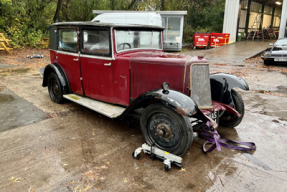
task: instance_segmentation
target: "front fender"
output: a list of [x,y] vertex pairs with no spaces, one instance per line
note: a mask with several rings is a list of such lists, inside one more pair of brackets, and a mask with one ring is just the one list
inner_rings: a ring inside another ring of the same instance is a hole
[[141,95],[131,103],[131,104],[125,111],[121,116],[121,118],[122,118],[131,112],[135,109],[139,108],[144,107],[153,103],[161,103],[170,108],[181,115],[190,117],[201,111],[199,110],[197,105],[191,98],[184,94],[180,92],[173,90],[169,90],[168,92],[164,92],[163,89],[157,89],[159,90],[155,90],[147,92]]
[[222,103],[227,104],[233,106],[233,102],[231,94],[231,90],[236,87],[240,88],[244,90],[249,90],[249,87],[245,80],[237,76],[231,74],[221,73],[217,73],[215,74],[211,74],[210,76],[211,90],[212,100]]

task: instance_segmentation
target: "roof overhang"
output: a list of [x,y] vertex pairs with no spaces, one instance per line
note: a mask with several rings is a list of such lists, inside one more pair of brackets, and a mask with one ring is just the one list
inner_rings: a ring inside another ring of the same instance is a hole
[[157,13],[163,15],[187,15],[187,11],[130,11],[114,10],[93,10],[93,14],[97,14],[100,15],[98,14],[109,13]]
[[[278,9],[282,9],[282,8],[283,0],[251,0],[258,3],[267,5],[268,6],[274,7]],[[277,1],[282,3],[281,5],[276,4]]]

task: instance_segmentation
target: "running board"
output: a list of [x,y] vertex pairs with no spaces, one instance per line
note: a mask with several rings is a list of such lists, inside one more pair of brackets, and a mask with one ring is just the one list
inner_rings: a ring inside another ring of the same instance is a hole
[[111,118],[115,118],[119,116],[124,112],[126,108],[117,106],[112,104],[111,104],[96,100],[86,97],[81,96],[74,94],[66,94],[68,95],[63,95],[63,97],[69,100],[79,104],[97,112],[101,114]]

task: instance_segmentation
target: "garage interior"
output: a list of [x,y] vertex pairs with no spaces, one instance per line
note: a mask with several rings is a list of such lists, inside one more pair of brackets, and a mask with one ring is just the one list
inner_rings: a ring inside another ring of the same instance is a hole
[[[236,37],[237,41],[239,33],[246,38],[248,36],[248,32],[262,30],[262,28],[268,29],[270,27],[275,31],[279,31],[279,38],[284,37],[286,32],[287,5],[287,0],[226,0],[225,11],[223,33],[231,33],[231,37]],[[237,11],[233,10],[239,10]]]

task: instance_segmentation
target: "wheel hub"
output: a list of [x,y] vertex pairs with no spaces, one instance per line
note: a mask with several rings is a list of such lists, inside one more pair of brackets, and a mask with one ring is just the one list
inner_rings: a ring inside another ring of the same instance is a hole
[[169,124],[163,123],[161,123],[157,125],[156,130],[157,134],[162,137],[166,139],[170,138],[172,134],[172,132]]

